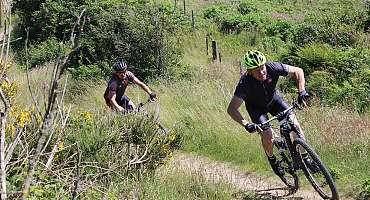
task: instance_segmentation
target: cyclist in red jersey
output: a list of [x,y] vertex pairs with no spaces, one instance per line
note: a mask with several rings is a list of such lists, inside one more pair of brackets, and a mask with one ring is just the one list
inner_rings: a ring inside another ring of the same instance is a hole
[[121,112],[127,110],[133,110],[135,107],[134,103],[124,94],[127,87],[130,82],[139,85],[144,91],[148,93],[151,100],[156,100],[156,93],[152,92],[150,88],[136,77],[133,73],[127,70],[127,65],[122,59],[118,59],[113,68],[114,68],[114,72],[110,81],[109,82],[104,94],[104,97],[107,104],[109,106],[113,109]]

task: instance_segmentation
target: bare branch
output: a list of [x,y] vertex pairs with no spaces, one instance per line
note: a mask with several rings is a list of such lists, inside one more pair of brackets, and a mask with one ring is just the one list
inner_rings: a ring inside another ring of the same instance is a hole
[[[42,127],[40,133],[40,137],[38,141],[35,154],[30,161],[28,173],[25,181],[23,187],[23,192],[22,199],[26,199],[28,195],[30,185],[37,166],[38,161],[47,137],[48,133],[50,133],[51,125],[54,118],[54,106],[56,98],[59,92],[58,90],[59,86],[58,85],[62,75],[64,72],[67,64],[73,52],[79,48],[79,37],[81,34],[81,32],[77,32],[76,36],[71,36],[72,42],[71,40],[72,49],[68,51],[62,56],[59,55],[54,69],[53,76],[51,82],[51,86],[49,94],[48,103],[44,116]],[[81,19],[85,10],[85,8],[81,13],[77,21],[78,26],[83,30],[83,26],[85,22],[84,20],[81,26]],[[75,34],[73,29],[71,34]]]

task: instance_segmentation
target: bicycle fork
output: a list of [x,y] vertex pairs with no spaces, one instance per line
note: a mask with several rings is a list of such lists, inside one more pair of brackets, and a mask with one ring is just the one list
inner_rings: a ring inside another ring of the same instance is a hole
[[291,132],[295,132],[296,131],[292,130],[292,125],[290,125],[286,122],[280,125],[280,132],[281,134],[285,139],[287,147],[291,155],[292,160],[289,162],[293,164],[293,167],[294,171],[301,169],[302,163],[300,162],[301,160],[301,156],[300,156],[298,151],[295,148],[292,141],[291,136]]

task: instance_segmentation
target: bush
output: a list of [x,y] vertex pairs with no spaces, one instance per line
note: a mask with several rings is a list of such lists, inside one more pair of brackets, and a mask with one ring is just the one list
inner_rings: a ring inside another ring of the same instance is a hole
[[238,10],[241,14],[246,15],[244,14],[249,14],[249,13],[257,11],[256,6],[252,3],[248,1],[243,1],[245,2],[241,2],[238,6]]
[[206,7],[202,10],[203,16],[203,18],[208,19],[214,20],[213,21],[218,23],[219,22],[227,16],[232,10],[228,5],[221,4],[219,5],[214,5]]
[[306,16],[303,23],[298,24],[294,31],[294,36],[293,40],[296,45],[303,46],[309,43],[316,42],[321,42],[329,44],[333,46],[346,47],[353,46],[356,42],[357,37],[359,30],[359,19],[361,18],[361,14],[357,14],[355,15],[351,12],[343,10],[337,10],[337,12],[330,13],[326,12],[318,13],[311,13]]
[[361,187],[361,191],[359,197],[361,199],[369,199],[370,197],[370,179],[365,179],[362,184]]
[[354,49],[342,50],[331,48],[330,46],[316,43],[314,43],[301,48],[295,53],[296,55],[287,58],[287,62],[291,62],[294,65],[303,68],[308,80],[308,89],[318,94],[322,100],[322,101],[335,106],[338,104],[345,105],[349,108],[362,112],[366,112],[369,108],[369,103],[370,95],[368,92],[370,88],[370,84],[368,67],[370,62],[370,54],[369,50]]
[[49,38],[49,39],[36,45],[31,45],[28,50],[28,54],[29,64],[31,68],[36,67],[42,65],[47,62],[53,61],[55,60],[58,53],[63,53],[63,48],[62,50],[58,42],[55,38]]
[[235,32],[238,33],[244,30],[247,31],[257,31],[263,33],[267,32],[266,31],[266,26],[271,22],[271,18],[267,16],[262,15],[259,13],[250,13],[252,14],[245,15],[237,14],[228,16],[221,21],[220,24],[220,28],[222,32],[227,33]]
[[[29,27],[29,42],[36,50],[45,47],[41,45],[50,38],[54,38],[58,42],[68,41],[73,26],[82,9],[86,8],[85,17],[86,22],[81,40],[81,47],[72,57],[69,67],[72,71],[75,78],[84,78],[87,76],[96,76],[99,68],[101,72],[105,73],[108,65],[112,65],[116,58],[124,58],[129,65],[129,69],[133,70],[138,77],[143,78],[148,78],[168,73],[167,68],[172,67],[176,68],[181,55],[180,46],[174,38],[172,38],[177,29],[186,25],[185,20],[176,10],[170,9],[165,5],[160,5],[152,3],[147,3],[143,1],[124,3],[116,1],[102,2],[97,2],[92,0],[84,1],[40,1],[31,7],[22,1],[16,1],[15,6],[17,12],[20,17],[20,22],[16,33],[26,39],[23,27]],[[42,63],[45,59],[37,59],[37,64]],[[28,0],[28,4],[32,4],[33,0]],[[104,77],[108,74],[101,74],[100,77]],[[56,54],[48,53],[52,57]],[[43,58],[41,55],[37,57]],[[89,74],[91,72],[95,74]]]

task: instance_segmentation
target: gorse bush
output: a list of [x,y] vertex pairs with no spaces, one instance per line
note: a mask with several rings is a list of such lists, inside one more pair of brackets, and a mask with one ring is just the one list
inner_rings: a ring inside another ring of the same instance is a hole
[[[63,196],[71,197],[75,178],[79,179],[79,184],[88,186],[79,193],[89,192],[88,185],[92,184],[98,187],[105,185],[114,180],[127,183],[137,180],[150,174],[160,166],[172,159],[172,153],[179,145],[181,140],[174,129],[168,130],[168,134],[163,134],[154,118],[139,114],[124,115],[111,113],[103,116],[97,116],[90,112],[80,111],[71,114],[66,127],[54,124],[55,134],[51,135],[48,143],[45,147],[45,155],[39,162],[47,163],[53,144],[57,144],[57,150],[50,168],[50,173],[44,171],[44,165],[37,167],[36,178],[30,189],[30,198],[47,199]],[[13,106],[6,135],[8,140],[18,137],[23,141],[27,141],[27,145],[21,146],[14,149],[14,155],[8,170],[7,182],[9,191],[19,191],[23,185],[27,172],[27,162],[17,162],[26,155],[26,151],[37,146],[37,130],[43,120],[35,109],[23,110]],[[57,137],[61,134],[66,134],[66,138],[58,142]],[[76,170],[81,172],[77,177]]]

